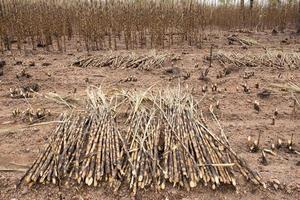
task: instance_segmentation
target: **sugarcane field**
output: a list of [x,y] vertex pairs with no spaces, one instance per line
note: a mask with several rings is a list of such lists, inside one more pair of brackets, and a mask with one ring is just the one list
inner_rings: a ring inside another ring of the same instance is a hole
[[300,198],[300,0],[0,0],[0,200],[127,200],[197,200],[207,199],[234,200],[295,200]]

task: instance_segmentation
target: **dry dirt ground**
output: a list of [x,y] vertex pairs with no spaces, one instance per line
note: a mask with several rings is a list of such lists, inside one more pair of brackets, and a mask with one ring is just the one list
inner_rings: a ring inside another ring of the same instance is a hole
[[[223,69],[218,63],[213,62],[208,75],[209,80],[198,80],[200,74],[208,65],[204,57],[209,55],[210,44],[215,44],[213,52],[220,50],[228,52],[236,52],[248,54],[255,53],[263,53],[265,49],[300,53],[300,38],[290,32],[280,33],[274,37],[270,31],[257,33],[236,33],[240,35],[249,36],[259,43],[246,49],[237,44],[229,45],[227,39],[230,32],[209,33],[201,49],[184,45],[156,51],[163,53],[173,53],[180,56],[181,60],[175,61],[172,67],[170,63],[165,63],[163,67],[147,71],[142,71],[137,69],[81,68],[69,65],[79,56],[87,54],[85,51],[79,52],[70,43],[66,53],[51,52],[41,49],[25,54],[15,50],[0,55],[1,59],[7,61],[0,80],[0,199],[79,199],[128,199],[132,198],[128,189],[124,186],[117,193],[104,186],[99,188],[90,188],[83,186],[76,186],[69,188],[50,185],[38,185],[29,189],[24,186],[16,190],[15,185],[24,173],[24,168],[31,165],[39,153],[44,147],[55,123],[30,125],[19,117],[13,118],[12,113],[17,107],[21,112],[30,107],[34,109],[45,108],[51,110],[51,116],[47,116],[42,122],[54,121],[61,112],[65,111],[69,108],[48,99],[42,96],[52,91],[63,96],[69,95],[74,99],[79,99],[78,109],[84,107],[83,100],[87,84],[101,86],[108,91],[115,88],[124,89],[145,89],[155,84],[154,88],[162,88],[180,84],[187,85],[198,100],[202,99],[203,110],[207,111],[210,105],[220,101],[220,107],[216,112],[233,149],[243,158],[247,161],[251,168],[258,171],[268,186],[268,190],[255,186],[246,181],[242,177],[238,177],[238,189],[223,186],[214,191],[210,187],[198,186],[190,192],[169,185],[165,191],[156,192],[151,189],[139,192],[136,198],[141,199],[262,199],[299,199],[300,191],[300,155],[291,153],[284,149],[276,150],[277,156],[267,155],[269,164],[265,166],[260,163],[261,153],[250,153],[247,144],[248,135],[256,139],[261,132],[261,147],[270,149],[279,137],[286,143],[294,133],[294,148],[300,152],[300,108],[296,106],[290,93],[269,86],[275,83],[285,84],[290,81],[300,84],[300,68],[291,70],[287,68],[265,67],[261,66],[245,68],[237,68],[225,77],[217,79],[217,72]],[[18,88],[29,83],[36,83],[40,86],[40,90],[33,98],[23,99],[14,99],[9,96],[10,88]],[[261,99],[256,94],[264,89],[268,89],[272,92],[268,98]],[[23,69],[32,76],[18,80],[15,75]],[[277,107],[279,113],[275,125],[271,125],[273,113]],[[253,104],[255,100],[259,100],[261,112],[254,111]],[[128,82],[120,81],[130,76],[137,77],[137,82]],[[246,82],[250,89],[250,93],[246,94],[240,86]],[[253,71],[255,75],[247,79],[243,78],[245,71]],[[212,92],[210,87],[213,83],[217,83],[220,92]],[[204,95],[202,88],[206,83],[209,87],[208,92]],[[133,52],[146,53],[153,50],[140,49]],[[93,55],[107,53],[105,50],[98,52],[89,52]],[[178,68],[170,73],[165,71],[171,67]],[[179,75],[190,73],[190,77],[186,79]],[[34,62],[36,66],[29,66],[30,62]],[[282,43],[287,37],[288,42]],[[23,62],[17,66],[17,61]],[[50,66],[43,66],[47,62]],[[259,88],[254,87],[259,83]],[[280,181],[279,185],[273,184]]]

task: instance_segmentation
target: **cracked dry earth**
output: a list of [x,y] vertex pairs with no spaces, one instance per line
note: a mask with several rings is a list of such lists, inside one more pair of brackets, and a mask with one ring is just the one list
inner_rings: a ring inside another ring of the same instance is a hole
[[[260,161],[262,153],[251,153],[247,144],[248,135],[255,139],[261,134],[260,147],[270,149],[272,144],[279,138],[286,144],[294,133],[293,149],[300,151],[300,107],[294,101],[291,93],[272,86],[272,84],[300,83],[300,72],[299,67],[295,69],[259,66],[251,67],[237,67],[224,77],[217,78],[217,74],[225,68],[214,60],[207,76],[207,80],[199,80],[200,73],[207,68],[209,63],[205,57],[209,56],[210,45],[214,44],[213,54],[220,50],[227,52],[236,52],[248,55],[262,53],[266,51],[280,51],[284,53],[292,52],[300,54],[300,38],[288,32],[272,36],[270,32],[250,33],[236,33],[240,36],[246,35],[256,40],[258,44],[244,48],[238,44],[229,45],[227,39],[229,32],[209,33],[201,49],[187,46],[174,47],[167,49],[155,50],[159,53],[166,53],[178,55],[180,59],[173,62],[166,62],[162,67],[148,71],[135,69],[81,68],[69,65],[79,56],[86,55],[86,51],[78,52],[70,40],[67,53],[51,52],[41,49],[34,52],[20,53],[17,49],[10,52],[4,52],[0,57],[6,64],[3,68],[3,75],[0,80],[0,199],[79,199],[132,199],[125,185],[117,193],[105,186],[97,188],[90,188],[85,186],[61,187],[50,185],[39,185],[29,188],[24,186],[16,190],[15,185],[25,172],[26,168],[31,165],[39,153],[44,147],[55,124],[46,122],[55,121],[59,114],[69,108],[45,97],[45,95],[54,92],[62,96],[69,96],[76,100],[76,109],[84,109],[84,102],[85,90],[88,84],[101,86],[108,91],[115,89],[145,89],[155,84],[154,88],[163,88],[167,86],[187,85],[195,97],[202,102],[202,110],[208,113],[209,105],[215,105],[219,100],[219,108],[215,111],[233,149],[255,170],[259,172],[269,188],[264,189],[251,184],[238,174],[238,188],[234,188],[223,186],[215,190],[200,185],[188,192],[182,189],[169,186],[163,191],[156,192],[152,189],[147,189],[138,193],[136,199],[265,199],[299,199],[300,191],[300,155],[290,152],[284,148],[275,151],[276,155],[267,155],[268,165],[263,165]],[[35,124],[30,124],[20,117],[13,117],[12,112],[18,108],[21,112],[31,107],[36,110],[44,108],[50,110],[51,114]],[[32,98],[20,99],[10,97],[10,88],[18,88],[31,83],[39,84],[39,91]],[[30,76],[17,79],[15,75],[24,69]],[[264,90],[271,91],[270,96],[263,98],[256,95]],[[256,111],[253,106],[254,100],[259,102],[260,112]],[[246,83],[251,92],[245,93],[241,85]],[[147,53],[152,50],[141,49],[132,51],[139,53]],[[255,73],[247,79],[243,78],[246,71]],[[211,87],[216,82],[219,92],[212,92]],[[279,111],[273,126],[272,118],[276,109]],[[89,52],[93,55],[107,53],[107,50],[98,52]],[[208,89],[205,94],[201,89],[208,84]],[[289,44],[282,43],[288,37]],[[191,74],[187,78],[184,74]]]

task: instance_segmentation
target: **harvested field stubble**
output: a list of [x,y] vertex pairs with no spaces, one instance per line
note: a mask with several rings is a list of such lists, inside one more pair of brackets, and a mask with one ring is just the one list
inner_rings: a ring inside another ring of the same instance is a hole
[[[298,199],[300,192],[299,132],[300,128],[300,87],[299,29],[295,30],[300,21],[300,0],[241,0],[237,1],[205,0],[20,0],[0,0],[0,185],[0,199],[147,199],[276,199]],[[185,84],[189,92],[184,88],[168,89]],[[86,92],[86,86],[96,85]],[[19,188],[15,189],[15,184],[20,181]],[[104,90],[96,89],[101,85]]]
[[[297,182],[299,150],[299,138],[297,134],[299,127],[299,71],[294,63],[298,63],[298,43],[278,47],[282,38],[286,38],[287,33],[268,38],[268,32],[250,34],[259,44],[241,50],[241,45],[227,45],[229,32],[216,41],[217,45],[208,45],[200,49],[189,47],[150,51],[146,50],[104,52],[76,52],[74,45],[72,54],[39,51],[28,55],[15,51],[4,53],[4,74],[1,78],[1,101],[0,144],[0,199],[34,199],[57,198],[74,199],[78,193],[96,199],[103,198],[114,199],[124,195],[130,199],[130,191],[147,199],[156,199],[184,197],[193,199],[198,197],[240,199],[246,194],[254,198],[261,198],[268,195],[275,199],[282,199],[288,192],[293,197],[298,196]],[[47,140],[51,149],[46,151],[47,155],[31,168],[23,180],[21,188],[16,191],[10,189],[23,175],[17,167],[9,165],[8,161],[27,166],[31,166],[44,148]],[[82,97],[86,96],[85,90],[87,85],[100,85],[110,92],[112,87],[125,92],[111,92],[107,96],[90,89],[88,104]],[[171,87],[179,83],[188,84],[193,97],[183,91],[173,90],[159,91],[167,85]],[[267,189],[250,184],[243,178],[242,174],[256,182],[266,183]],[[65,116],[63,124],[55,119],[58,113],[75,110],[71,116],[69,112]],[[223,125],[214,127],[209,110],[214,111],[216,118]],[[222,53],[236,61],[219,61],[215,58]],[[132,91],[144,91],[154,85],[158,92],[149,91],[143,95]],[[58,123],[61,128],[56,138],[52,125]],[[257,178],[250,168],[260,173],[264,181]],[[78,167],[74,164],[77,158],[75,151],[80,153]],[[276,177],[280,182],[275,188],[272,181]],[[239,38],[247,38],[251,36],[239,32]],[[76,143],[82,138],[79,134],[85,134],[83,144]],[[110,142],[108,131],[117,138]],[[94,59],[96,64],[90,65],[88,59]],[[107,186],[118,189],[114,194]],[[218,127],[222,127],[225,137],[221,135]],[[208,39],[215,42],[215,35],[211,35]],[[80,125],[85,120],[93,124]],[[32,61],[36,63],[33,67],[27,64]],[[29,191],[26,179],[32,186]],[[285,173],[295,173],[289,178]],[[40,182],[57,184],[41,185]],[[74,131],[81,128],[86,132]],[[161,64],[155,65],[157,58]],[[68,123],[74,124],[70,130]],[[247,145],[248,135],[251,141]],[[110,158],[106,160],[106,151]],[[269,55],[270,63],[265,58]],[[78,66],[71,66],[75,61]],[[268,55],[264,47],[268,47]],[[15,65],[17,61],[23,65]],[[51,115],[46,111],[51,109]],[[237,152],[237,157],[231,152]],[[80,66],[80,62],[87,66]],[[230,142],[228,146],[226,136]]]

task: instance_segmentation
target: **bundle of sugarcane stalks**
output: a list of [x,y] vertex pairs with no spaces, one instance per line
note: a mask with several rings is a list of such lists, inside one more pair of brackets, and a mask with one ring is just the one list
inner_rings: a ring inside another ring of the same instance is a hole
[[91,185],[97,186],[101,181],[108,181],[112,185],[117,185],[119,177],[121,156],[120,153],[120,139],[113,112],[107,104],[102,103],[98,105],[94,104],[100,100],[100,97],[90,96],[89,112],[84,114],[62,114],[60,118],[61,123],[57,127],[53,134],[45,151],[39,157],[21,180],[31,184],[52,182],[53,184],[60,183],[65,178],[67,184],[72,179],[79,183],[83,182],[90,186]]
[[[200,184],[211,185],[213,189],[223,184],[236,186],[235,171],[239,171],[249,180],[256,184],[265,185],[260,176],[251,170],[247,165],[231,148],[227,139],[211,132],[203,118],[198,115],[199,105],[189,93],[184,92],[179,89],[161,91],[156,93],[147,91],[143,93],[123,91],[116,94],[109,98],[99,89],[88,90],[88,105],[85,113],[61,114],[60,123],[52,135],[48,146],[20,181],[30,184],[51,182],[55,184],[68,184],[72,181],[89,185],[98,186],[101,182],[106,182],[116,190],[120,187],[122,183],[126,183],[135,195],[141,189],[152,187],[158,190],[164,189],[168,183],[185,188],[189,190]],[[126,118],[122,119],[118,115],[126,110]]]
[[160,55],[155,54],[155,53],[148,55],[126,54],[117,54],[111,53],[111,54],[92,56],[84,57],[80,58],[75,62],[73,64],[74,66],[83,67],[81,68],[92,67],[110,67],[114,69],[121,68],[121,69],[128,68],[134,68],[146,70],[149,70],[154,67],[155,68],[161,67],[167,57],[168,56],[164,54]]

